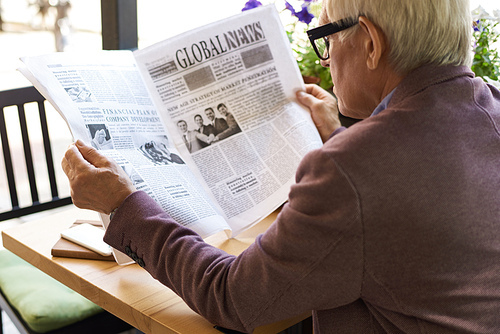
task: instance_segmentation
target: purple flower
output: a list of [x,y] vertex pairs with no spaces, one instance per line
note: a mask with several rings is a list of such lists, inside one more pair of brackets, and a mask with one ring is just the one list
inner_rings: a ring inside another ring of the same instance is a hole
[[478,31],[480,31],[479,26],[480,20],[478,20],[474,22],[473,25],[474,31],[480,32]]
[[289,4],[288,1],[285,1],[285,9],[289,10],[294,16],[296,13],[292,5]]
[[307,6],[304,6],[300,12],[293,13],[299,20],[300,21],[304,23],[309,24],[314,17],[315,16],[310,13],[309,12]]
[[256,0],[248,0],[245,4],[244,8],[241,10],[244,11],[255,8],[263,5],[262,4],[260,1]]
[[297,12],[293,7],[288,1],[285,1],[285,9],[289,10],[292,14],[293,15],[298,18],[298,20],[304,23],[309,24],[314,17],[315,16],[311,14],[308,9],[308,5],[313,1],[317,1],[315,0],[304,0],[301,11]]

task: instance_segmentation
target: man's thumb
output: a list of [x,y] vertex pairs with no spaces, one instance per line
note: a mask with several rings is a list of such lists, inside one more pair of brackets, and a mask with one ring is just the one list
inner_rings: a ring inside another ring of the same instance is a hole
[[307,107],[311,107],[316,101],[316,98],[310,94],[305,93],[307,92],[302,91],[298,91],[296,94],[296,96],[299,102],[305,106]]

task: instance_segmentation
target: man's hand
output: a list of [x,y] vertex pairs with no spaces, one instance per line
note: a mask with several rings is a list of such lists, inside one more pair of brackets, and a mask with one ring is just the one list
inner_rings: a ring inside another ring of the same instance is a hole
[[341,126],[338,114],[338,108],[336,99],[329,92],[314,84],[306,84],[306,92],[301,91],[297,92],[297,97],[298,101],[310,110],[312,119],[316,126],[323,141],[326,142],[332,133],[334,131]]
[[63,169],[69,180],[73,202],[78,208],[88,209],[108,214],[122,203],[126,197],[136,190],[130,179],[122,168],[112,160],[101,154],[93,148],[85,145],[82,141],[78,140],[76,143],[71,145],[66,152],[61,164]]

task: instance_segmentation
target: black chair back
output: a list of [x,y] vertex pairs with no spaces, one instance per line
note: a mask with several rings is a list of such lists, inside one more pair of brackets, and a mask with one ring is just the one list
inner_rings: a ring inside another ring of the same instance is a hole
[[[0,92],[0,131],[3,155],[9,190],[11,205],[11,210],[0,213],[0,221],[15,218],[34,213],[67,205],[72,203],[69,196],[62,198],[59,197],[50,139],[45,108],[44,104],[45,98],[32,86],[28,87],[9,90]],[[14,168],[7,130],[5,114],[5,107],[16,106],[18,114],[27,174],[29,182],[32,203],[29,205],[20,205],[16,184],[16,180],[14,176]],[[46,201],[40,201],[39,192],[37,186],[30,139],[28,133],[28,129],[25,108],[25,104],[36,102],[39,114],[45,160],[50,185],[51,199]]]

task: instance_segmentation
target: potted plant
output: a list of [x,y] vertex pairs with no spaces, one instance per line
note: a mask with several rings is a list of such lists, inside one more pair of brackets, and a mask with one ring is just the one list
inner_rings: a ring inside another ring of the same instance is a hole
[[474,40],[473,50],[474,56],[472,66],[471,68],[476,75],[486,81],[500,87],[499,81],[500,77],[500,59],[497,47],[498,45],[500,34],[498,30],[500,22],[500,11],[495,11],[493,16],[487,13],[482,7],[479,7],[472,12],[474,19],[474,23],[473,42]]

